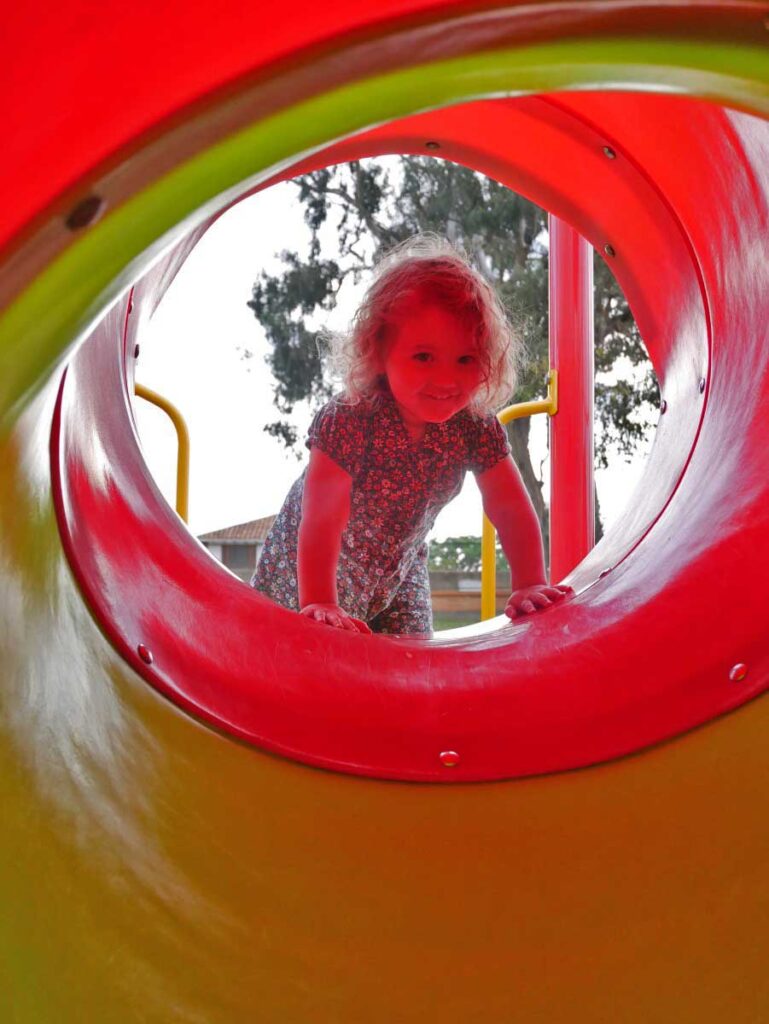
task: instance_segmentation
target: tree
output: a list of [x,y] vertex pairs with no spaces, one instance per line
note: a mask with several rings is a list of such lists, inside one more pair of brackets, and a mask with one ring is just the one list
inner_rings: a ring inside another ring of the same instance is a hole
[[[322,371],[317,332],[306,326],[312,314],[333,309],[342,284],[349,278],[358,283],[380,255],[394,244],[418,232],[435,231],[464,246],[482,273],[495,285],[525,343],[526,353],[515,402],[542,396],[548,365],[548,258],[546,213],[528,200],[480,174],[450,162],[428,157],[401,157],[395,169],[374,160],[358,161],[313,172],[294,180],[310,234],[308,256],[302,259],[296,252],[282,252],[283,272],[276,275],[262,273],[254,285],[249,305],[265,331],[271,347],[267,360],[273,374],[276,405],[282,417],[264,429],[291,447],[298,439],[287,417],[299,400],[323,403],[332,391]],[[602,429],[597,439],[597,461],[605,466],[610,447],[630,456],[649,425],[643,415],[644,402],[656,402],[657,386],[625,298],[602,259],[596,259],[596,364],[599,372],[620,373],[616,384],[598,383],[596,406]],[[548,524],[541,477],[532,464],[529,448],[529,420],[514,420],[507,428],[514,456],[547,538]],[[337,214],[338,257],[323,256],[319,232],[333,214]]]
[[[481,568],[481,537],[477,535],[450,537],[442,541],[431,541],[429,548],[428,565],[429,570],[449,571],[456,570],[467,572],[479,572]],[[499,571],[509,571],[509,567],[498,539],[496,545],[496,564]]]

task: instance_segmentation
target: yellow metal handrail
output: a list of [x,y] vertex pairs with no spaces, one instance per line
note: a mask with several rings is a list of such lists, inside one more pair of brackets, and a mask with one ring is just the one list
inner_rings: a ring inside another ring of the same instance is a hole
[[188,519],[190,443],[188,428],[180,411],[170,402],[162,396],[141,384],[135,383],[135,394],[139,397],[163,410],[170,418],[176,430],[178,447],[177,457],[176,510],[179,515],[186,523]]
[[[486,620],[495,616],[496,612],[496,530],[485,514],[483,520],[481,548],[481,621]],[[553,416],[558,410],[558,390],[557,371],[551,368],[547,377],[547,397],[543,400],[529,401],[509,406],[499,412],[498,417],[501,424],[505,425],[512,420],[543,413]]]

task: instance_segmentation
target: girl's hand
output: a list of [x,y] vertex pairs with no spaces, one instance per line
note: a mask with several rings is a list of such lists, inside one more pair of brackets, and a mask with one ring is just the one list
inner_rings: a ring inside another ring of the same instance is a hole
[[573,594],[573,588],[563,585],[556,585],[541,584],[519,589],[514,591],[508,601],[505,610],[505,614],[512,619],[534,612],[538,609],[545,608],[561,600],[566,596]]
[[331,603],[311,603],[302,608],[300,614],[319,622],[350,631],[365,634],[372,634],[371,630],[366,623],[347,614],[338,605]]

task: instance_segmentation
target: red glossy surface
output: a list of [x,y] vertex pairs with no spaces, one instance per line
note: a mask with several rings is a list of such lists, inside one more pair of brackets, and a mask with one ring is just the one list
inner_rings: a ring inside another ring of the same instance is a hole
[[595,540],[593,421],[594,390],[593,253],[591,246],[574,228],[552,215],[549,220],[550,249],[549,254],[549,336],[550,366],[556,370],[564,386],[559,388],[557,414],[550,419],[551,492],[550,507],[550,571],[553,579],[558,580],[569,574],[593,547]]
[[[763,46],[765,9],[759,4],[729,0],[692,4],[690,0],[664,0],[634,4],[587,0],[571,3],[445,3],[441,0],[379,0],[369,7],[354,0],[335,0],[333,5],[297,0],[287,18],[285,5],[275,0],[227,2],[212,18],[209,6],[168,0],[161,7],[146,0],[111,7],[108,19],[83,0],[54,5],[13,4],[5,11],[4,34],[10,49],[0,66],[0,95],[15,98],[3,109],[3,215],[0,219],[0,249],[66,189],[79,200],[87,193],[86,181],[103,160],[116,161],[131,151],[138,137],[157,128],[184,108],[243,78],[258,76],[272,61],[307,62],[316,54],[336,51],[347,33],[366,39],[387,36],[384,26],[410,26],[411,38],[390,43],[399,60],[417,63],[463,47],[503,45],[506,41],[606,35],[612,37],[642,33],[688,38],[694,22],[699,37],[715,41],[748,40]],[[434,32],[430,28],[430,18],[440,24]],[[453,32],[442,27],[453,18]]]
[[[126,333],[125,303],[113,311],[68,370],[51,448],[51,420],[70,334],[50,337],[58,302],[39,302],[25,332],[7,331],[0,346],[0,407],[32,380],[41,387],[0,441],[0,797],[3,825],[0,1018],[19,1024],[119,1021],[293,1022],[552,1021],[763,1021],[769,999],[762,949],[767,945],[766,698],[718,723],[712,719],[765,690],[769,617],[761,589],[767,568],[769,244],[766,123],[672,97],[572,94],[461,106],[377,130],[310,158],[316,163],[368,152],[423,152],[426,138],[439,139],[443,155],[476,165],[554,210],[598,246],[616,244],[616,266],[657,366],[667,404],[648,471],[623,518],[573,574],[579,598],[529,623],[428,646],[342,637],[262,604],[203,553],[161,499],[138,453],[122,363],[141,324],[206,225],[188,208],[190,233],[139,286]],[[620,0],[532,0],[492,9],[406,2],[307,4],[155,4],[30,3],[4,11],[0,84],[4,100],[0,238],[27,242],[2,263],[0,306],[73,241],[63,219],[106,176],[98,161],[115,154],[103,227],[118,203],[190,156],[161,123],[170,116],[200,149],[226,119],[214,93],[222,83],[241,84],[278,54],[304,79],[291,95],[282,88],[290,73],[255,87],[246,116],[388,67],[511,42],[574,36],[710,40],[713,54],[735,38],[766,48],[766,3]],[[709,726],[639,757],[547,778],[447,788],[399,785],[314,771],[231,740],[232,733],[308,761],[373,774],[451,782],[545,771],[631,751],[702,722]],[[646,68],[653,87],[717,94],[720,81],[688,75],[677,53],[669,66]],[[149,265],[149,255],[119,244],[113,265],[137,259],[89,311],[96,315]],[[83,310],[90,278],[71,272],[58,293],[63,309]],[[337,34],[362,26],[371,63],[353,57]],[[417,23],[397,37],[377,38],[376,20],[392,16]],[[320,71],[297,48],[328,43],[331,56]],[[618,83],[634,88],[637,64],[615,65]],[[149,246],[165,224],[131,225]],[[205,124],[184,105],[198,98],[213,114]],[[729,96],[751,102],[738,70]],[[58,522],[51,509],[51,470],[59,481]]]
[[[317,626],[270,604],[221,570],[188,534],[150,480],[136,442],[125,378],[124,353],[133,351],[140,316],[157,301],[183,254],[173,252],[135,289],[133,314],[116,307],[72,362],[64,382],[53,452],[61,530],[83,590],[111,641],[146,679],[192,713],[248,741],[317,765],[394,778],[446,781],[509,777],[578,766],[626,753],[713,718],[766,689],[766,613],[745,588],[733,587],[728,601],[718,600],[728,582],[762,577],[769,566],[767,507],[769,452],[761,409],[769,381],[769,362],[759,326],[768,314],[766,123],[674,97],[579,94],[478,103],[416,117],[339,144],[303,167],[367,153],[422,150],[425,138],[440,139],[442,154],[493,174],[569,220],[595,245],[618,239],[616,270],[647,342],[668,404],[645,477],[621,522],[572,574],[578,597],[517,626],[503,625],[470,638],[427,643],[359,637]],[[739,687],[729,682],[729,668],[739,661],[752,667]],[[440,761],[444,751],[457,751],[462,759],[449,772]],[[154,664],[146,667],[135,652],[141,642],[153,652]],[[608,142],[619,156],[608,162],[602,150]]]

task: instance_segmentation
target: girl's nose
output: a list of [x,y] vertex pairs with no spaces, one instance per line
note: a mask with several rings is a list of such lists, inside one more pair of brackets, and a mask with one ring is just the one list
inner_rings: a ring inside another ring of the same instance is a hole
[[457,379],[457,375],[455,369],[451,366],[445,366],[435,365],[432,377],[432,385],[437,386],[448,388],[456,387]]

